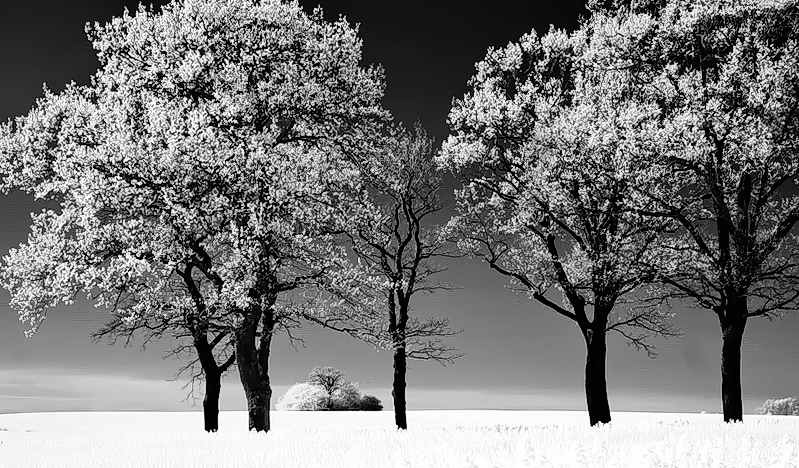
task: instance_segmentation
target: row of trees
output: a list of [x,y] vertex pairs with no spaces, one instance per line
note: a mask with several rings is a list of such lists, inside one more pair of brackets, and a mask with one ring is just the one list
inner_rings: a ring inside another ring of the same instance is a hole
[[[444,317],[421,321],[410,315],[413,295],[448,287],[434,281],[442,260],[467,253],[508,278],[513,289],[576,323],[586,341],[585,394],[591,425],[610,421],[605,369],[607,332],[617,331],[632,345],[654,355],[648,336],[680,334],[671,324],[670,300],[680,299],[715,312],[722,328],[722,397],[725,421],[741,420],[740,349],[748,317],[773,317],[797,308],[795,225],[799,217],[796,183],[799,91],[799,4],[794,0],[705,2],[646,0],[589,3],[590,14],[577,31],[527,35],[502,49],[490,50],[470,82],[471,92],[455,103],[448,119],[453,132],[433,161],[433,143],[418,124],[412,131],[393,125],[380,103],[385,85],[381,68],[359,66],[361,42],[346,21],[325,22],[320,9],[306,15],[297,2],[241,0],[177,0],[158,13],[145,9],[87,29],[102,65],[88,86],[70,85],[58,95],[47,91],[28,114],[0,126],[0,155],[4,189],[19,189],[60,206],[35,215],[29,240],[4,258],[2,278],[21,317],[35,332],[49,310],[83,292],[113,314],[96,338],[176,336],[181,342],[175,352],[190,351],[205,380],[206,430],[216,430],[221,375],[236,366],[247,398],[251,430],[269,430],[271,338],[309,321],[393,351],[395,422],[406,429],[405,378],[408,357],[448,363],[460,355],[441,338],[455,334]],[[456,214],[444,227],[429,222],[442,211],[440,169],[448,168],[463,184],[456,194]]]
[[[502,49],[490,50],[470,82],[471,92],[455,102],[449,118],[453,134],[445,143],[438,160],[461,176],[464,186],[457,194],[459,216],[452,223],[460,232],[460,247],[483,260],[522,293],[576,323],[584,337],[587,349],[585,388],[591,424],[610,422],[605,373],[607,331],[619,332],[634,346],[651,353],[645,334],[674,335],[678,332],[668,323],[668,301],[676,298],[717,315],[722,331],[722,402],[725,421],[742,421],[741,348],[746,321],[753,317],[773,318],[797,309],[799,261],[795,229],[799,214],[797,179],[799,172],[799,3],[791,0],[760,1],[620,0],[589,2],[590,15],[573,34],[553,29],[541,36],[532,33]],[[563,302],[551,296],[555,289]]]

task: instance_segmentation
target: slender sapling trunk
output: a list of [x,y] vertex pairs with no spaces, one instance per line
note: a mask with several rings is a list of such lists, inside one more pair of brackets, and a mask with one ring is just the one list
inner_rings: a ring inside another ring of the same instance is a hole
[[407,429],[406,400],[406,372],[407,368],[406,351],[405,347],[399,347],[394,351],[393,360],[393,367],[394,369],[392,394],[394,407],[395,421],[398,429]]

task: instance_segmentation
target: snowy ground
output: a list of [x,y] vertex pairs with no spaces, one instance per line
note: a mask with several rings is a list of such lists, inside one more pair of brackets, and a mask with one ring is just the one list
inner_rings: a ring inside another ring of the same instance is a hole
[[151,467],[288,468],[333,467],[396,468],[419,467],[674,467],[744,467],[799,468],[799,417],[746,415],[744,424],[726,425],[719,414],[681,414],[613,413],[613,424],[591,429],[585,412],[511,411],[410,411],[408,417],[410,429],[401,433],[393,429],[393,412],[272,412],[273,431],[267,434],[248,433],[246,412],[222,412],[219,434],[203,433],[201,412],[167,413],[49,413],[0,415],[0,467],[16,468]]

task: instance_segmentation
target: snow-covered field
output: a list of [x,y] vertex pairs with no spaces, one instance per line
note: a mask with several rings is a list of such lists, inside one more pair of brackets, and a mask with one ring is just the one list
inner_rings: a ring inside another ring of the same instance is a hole
[[272,412],[273,431],[267,434],[247,433],[245,412],[222,412],[219,434],[203,433],[201,412],[167,413],[49,413],[0,415],[0,467],[16,468],[151,467],[287,468],[334,467],[395,468],[418,467],[675,467],[762,467],[799,468],[799,417],[746,415],[744,424],[726,425],[719,414],[680,414],[614,413],[612,425],[590,428],[585,412],[517,411],[410,411],[408,432],[393,430],[393,412]]

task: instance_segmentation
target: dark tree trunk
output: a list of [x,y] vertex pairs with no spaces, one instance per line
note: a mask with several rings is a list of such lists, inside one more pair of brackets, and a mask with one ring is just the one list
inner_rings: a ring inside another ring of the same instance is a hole
[[742,390],[741,385],[741,350],[746,321],[746,306],[744,301],[743,305],[739,303],[729,307],[721,324],[722,328],[722,351],[721,364],[722,382],[721,387],[724,422],[743,422]]
[[587,347],[587,355],[585,371],[585,386],[587,405],[591,427],[601,423],[609,423],[611,419],[607,390],[606,375],[606,335],[603,327],[592,326],[583,331]]
[[245,386],[245,396],[247,400],[248,412],[248,420],[249,430],[254,430],[258,432],[268,432],[271,428],[270,415],[271,396],[272,392],[268,382],[258,386]]
[[[389,326],[388,330],[391,336],[394,348],[393,361],[394,372],[392,393],[394,408],[395,421],[397,428],[403,430],[407,429],[406,399],[405,395],[406,389],[406,379],[407,363],[405,334],[408,320],[408,304],[409,298],[400,290],[392,290],[388,297]],[[399,284],[399,279],[394,281]],[[399,307],[399,315],[397,310]]]
[[[195,335],[195,339],[194,343],[205,379],[205,393],[203,401],[204,427],[207,432],[215,432],[218,430],[219,408],[219,400],[221,388],[221,377],[233,363],[234,357],[232,354],[220,367],[217,363],[212,350],[219,340],[216,340],[212,343],[209,342],[205,330],[198,330]],[[221,339],[227,334],[216,337]]]
[[269,360],[271,340],[274,324],[271,310],[263,313],[264,323],[260,339],[260,345],[256,347],[256,337],[259,320],[262,316],[261,312],[246,311],[242,324],[236,332],[236,357],[241,381],[247,401],[249,421],[249,430],[262,431],[266,432],[270,430],[270,409],[272,393],[269,376]]
[[217,432],[219,427],[219,400],[221,388],[221,372],[205,369],[205,393],[203,402],[204,422],[206,432]]
[[221,388],[221,377],[233,363],[235,353],[228,358],[226,362],[219,366],[214,356],[213,350],[228,334],[227,330],[217,334],[213,340],[209,342],[208,337],[208,323],[200,319],[200,313],[206,310],[205,301],[192,276],[194,265],[190,262],[183,271],[178,273],[182,278],[194,301],[195,309],[194,313],[190,313],[186,316],[187,326],[192,335],[195,349],[205,378],[205,393],[203,401],[204,427],[207,432],[217,432],[219,415],[219,399]]
[[392,394],[394,406],[395,422],[398,428],[403,430],[407,429],[406,400],[405,391],[406,393],[406,372],[407,368],[406,351],[404,347],[400,347],[395,350],[393,358],[393,365],[394,369]]

